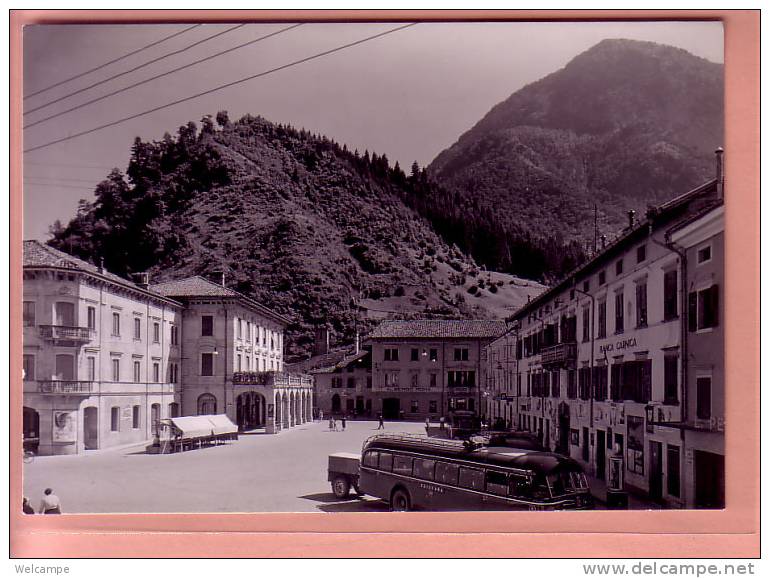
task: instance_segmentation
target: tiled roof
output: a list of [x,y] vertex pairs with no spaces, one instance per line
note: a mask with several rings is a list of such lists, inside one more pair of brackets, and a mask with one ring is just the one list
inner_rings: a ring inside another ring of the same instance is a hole
[[162,295],[178,297],[222,296],[225,297],[238,297],[242,295],[237,292],[199,276],[194,276],[188,278],[156,284],[151,286],[151,290]]
[[24,240],[23,245],[23,267],[49,267],[74,269],[98,275],[124,285],[130,286],[139,290],[143,290],[134,283],[119,276],[104,270],[100,271],[99,267],[36,240]]
[[159,294],[173,298],[202,297],[230,297],[238,299],[267,316],[281,323],[287,324],[291,321],[284,316],[271,310],[245,295],[199,276],[195,276],[153,285],[149,289]]
[[506,328],[505,322],[500,320],[402,320],[400,321],[384,321],[369,335],[369,339],[374,339],[445,338],[494,338],[505,332]]
[[337,370],[346,368],[347,366],[356,361],[363,359],[371,353],[367,350],[362,350],[357,353],[350,353],[344,356],[337,362],[331,365],[319,366],[315,366],[317,367],[309,372],[313,373],[332,373]]

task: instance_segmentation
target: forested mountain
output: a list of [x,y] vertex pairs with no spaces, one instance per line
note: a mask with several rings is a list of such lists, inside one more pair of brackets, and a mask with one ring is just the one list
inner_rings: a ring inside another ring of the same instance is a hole
[[[560,232],[556,244],[578,239],[585,248],[594,242],[594,204],[598,208],[599,233],[613,236],[626,222],[626,210],[633,209],[642,215],[648,204],[656,204],[683,193],[715,176],[713,150],[723,144],[723,67],[674,47],[629,40],[605,40],[572,60],[564,68],[521,89],[495,107],[428,166],[429,175],[451,192],[453,205],[465,204],[478,213],[493,212],[498,228],[514,236],[522,231],[534,237]],[[497,247],[470,247],[474,259],[491,267],[505,266],[509,254]]]
[[224,269],[229,285],[293,319],[287,338],[288,355],[307,354],[315,324],[330,323],[336,341],[351,341],[356,327],[363,332],[377,318],[389,315],[431,317],[496,317],[507,315],[543,289],[540,284],[481,269],[456,246],[447,245],[418,211],[419,196],[433,190],[420,169],[407,176],[397,164],[391,167],[386,155],[352,152],[327,138],[248,116],[232,123],[222,111],[215,120],[204,117],[201,128],[191,122],[157,142],[135,141],[126,175],[116,169],[96,187],[94,202],[81,201],[77,215],[66,225],[55,223],[49,244],[96,263],[102,258],[108,270],[125,275],[149,270],[153,282]]

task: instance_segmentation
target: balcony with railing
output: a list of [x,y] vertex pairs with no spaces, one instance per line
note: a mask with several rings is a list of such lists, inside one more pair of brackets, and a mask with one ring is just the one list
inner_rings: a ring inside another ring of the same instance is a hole
[[543,366],[568,366],[574,364],[577,358],[577,343],[573,342],[567,342],[544,348],[541,351],[541,362]]
[[39,331],[40,337],[45,340],[51,341],[57,344],[66,344],[68,343],[81,344],[91,342],[95,335],[95,330],[84,327],[67,326],[59,325],[39,325]]
[[256,385],[271,387],[312,387],[312,380],[311,376],[303,374],[293,374],[289,373],[272,371],[262,372],[246,372],[242,371],[233,373],[232,381],[235,386]]
[[47,380],[45,381],[39,381],[40,392],[46,394],[63,394],[90,395],[93,390],[93,381],[57,380]]

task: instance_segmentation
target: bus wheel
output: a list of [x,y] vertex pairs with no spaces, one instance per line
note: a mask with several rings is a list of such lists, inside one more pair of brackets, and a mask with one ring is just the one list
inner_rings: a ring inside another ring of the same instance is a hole
[[335,496],[339,499],[343,499],[349,497],[350,488],[350,484],[346,476],[341,476],[341,475],[334,478],[332,482],[332,490]]
[[408,492],[401,488],[394,490],[391,496],[390,505],[391,511],[408,511],[411,509],[410,498]]

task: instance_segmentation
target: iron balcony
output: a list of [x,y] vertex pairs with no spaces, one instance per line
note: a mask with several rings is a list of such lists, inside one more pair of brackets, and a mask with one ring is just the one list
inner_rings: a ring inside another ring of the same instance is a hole
[[543,366],[569,366],[575,363],[577,356],[577,343],[573,342],[568,342],[541,349],[541,362]]
[[93,388],[93,381],[57,380],[47,380],[45,381],[39,381],[40,392],[47,394],[79,394],[90,395]]
[[52,341],[57,344],[65,342],[70,343],[79,343],[81,344],[90,342],[94,338],[95,330],[84,327],[79,327],[56,325],[39,325],[40,337],[46,340]]

